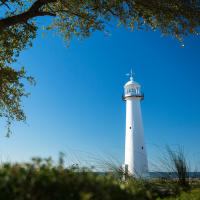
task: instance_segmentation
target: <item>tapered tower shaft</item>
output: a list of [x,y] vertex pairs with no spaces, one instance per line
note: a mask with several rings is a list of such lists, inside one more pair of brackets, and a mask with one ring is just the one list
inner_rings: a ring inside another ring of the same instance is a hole
[[132,77],[131,77],[130,81],[126,83],[124,87],[125,91],[124,92],[123,100],[127,101],[126,102],[126,125],[125,146],[125,166],[129,173],[137,177],[143,176],[147,176],[146,175],[148,171],[147,159],[145,143],[143,126],[142,119],[141,108],[140,101],[145,98],[144,97],[140,90],[140,85],[134,81]]

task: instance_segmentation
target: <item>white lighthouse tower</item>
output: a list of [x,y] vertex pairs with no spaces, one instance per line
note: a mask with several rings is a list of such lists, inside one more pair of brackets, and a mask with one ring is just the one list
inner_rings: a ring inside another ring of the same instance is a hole
[[125,160],[124,167],[127,172],[137,177],[142,177],[147,176],[148,168],[146,150],[144,137],[144,133],[142,119],[141,108],[140,101],[144,99],[144,95],[141,91],[141,87],[138,83],[134,81],[133,76],[132,69],[130,74],[128,74],[130,77],[130,81],[127,82],[124,87],[124,93],[122,99],[127,102],[126,103],[126,126],[125,147]]

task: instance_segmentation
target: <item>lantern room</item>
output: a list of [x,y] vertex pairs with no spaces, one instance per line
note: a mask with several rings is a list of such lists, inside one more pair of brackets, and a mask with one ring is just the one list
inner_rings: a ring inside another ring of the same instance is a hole
[[139,98],[144,99],[144,95],[141,91],[141,87],[139,83],[135,82],[133,79],[133,77],[130,77],[130,81],[129,81],[125,84],[124,89],[123,100],[126,100],[126,97],[141,97]]

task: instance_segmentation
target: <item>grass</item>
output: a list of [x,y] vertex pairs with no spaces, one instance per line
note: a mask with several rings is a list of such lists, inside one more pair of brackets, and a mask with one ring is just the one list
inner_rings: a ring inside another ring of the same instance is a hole
[[165,178],[157,178],[153,179],[137,178],[128,174],[124,174],[123,168],[118,166],[118,164],[109,163],[109,161],[102,162],[102,165],[106,166],[109,172],[102,175],[92,172],[92,169],[82,168],[77,165],[73,165],[69,168],[64,167],[64,155],[61,153],[58,164],[53,164],[51,158],[46,159],[34,158],[30,163],[2,163],[0,167],[0,199],[13,200],[84,200],[162,200],[200,200],[200,180],[196,179],[190,179],[188,176],[188,164],[183,150],[177,151],[167,148],[168,156],[168,164],[171,170],[177,174],[177,178],[172,178],[169,176]]
[[165,177],[159,178],[136,178],[132,175],[124,171],[123,168],[116,163],[107,161],[103,162],[106,168],[112,171],[113,177],[117,179],[120,184],[124,184],[129,187],[129,186],[135,188],[140,188],[143,192],[145,191],[149,199],[163,199],[167,198],[172,199],[186,199],[191,195],[191,198],[198,199],[200,198],[200,179],[194,176],[192,178],[188,176],[190,171],[189,162],[186,158],[185,153],[183,147],[179,146],[175,149],[173,149],[166,145],[166,151],[164,155],[160,160],[163,166],[165,166],[165,171],[167,168],[168,173],[165,173]]

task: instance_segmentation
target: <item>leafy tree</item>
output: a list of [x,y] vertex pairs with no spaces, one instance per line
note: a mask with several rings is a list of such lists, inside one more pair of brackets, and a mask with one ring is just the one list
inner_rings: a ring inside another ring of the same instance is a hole
[[22,79],[27,79],[33,83],[33,78],[27,76],[24,70],[16,70],[10,66],[15,62],[21,51],[28,47],[32,47],[32,41],[37,35],[38,26],[37,21],[40,17],[49,16],[53,21],[44,29],[54,31],[64,38],[64,41],[68,44],[73,36],[81,40],[90,36],[95,30],[104,31],[109,23],[120,25],[135,30],[141,29],[146,30],[160,31],[163,35],[170,35],[178,39],[183,43],[183,38],[189,34],[199,34],[200,20],[200,4],[199,0],[137,0],[0,0],[0,67],[0,104],[0,116],[6,118],[9,126],[12,120],[25,120],[25,115],[21,106],[22,97],[27,96],[24,87]]

